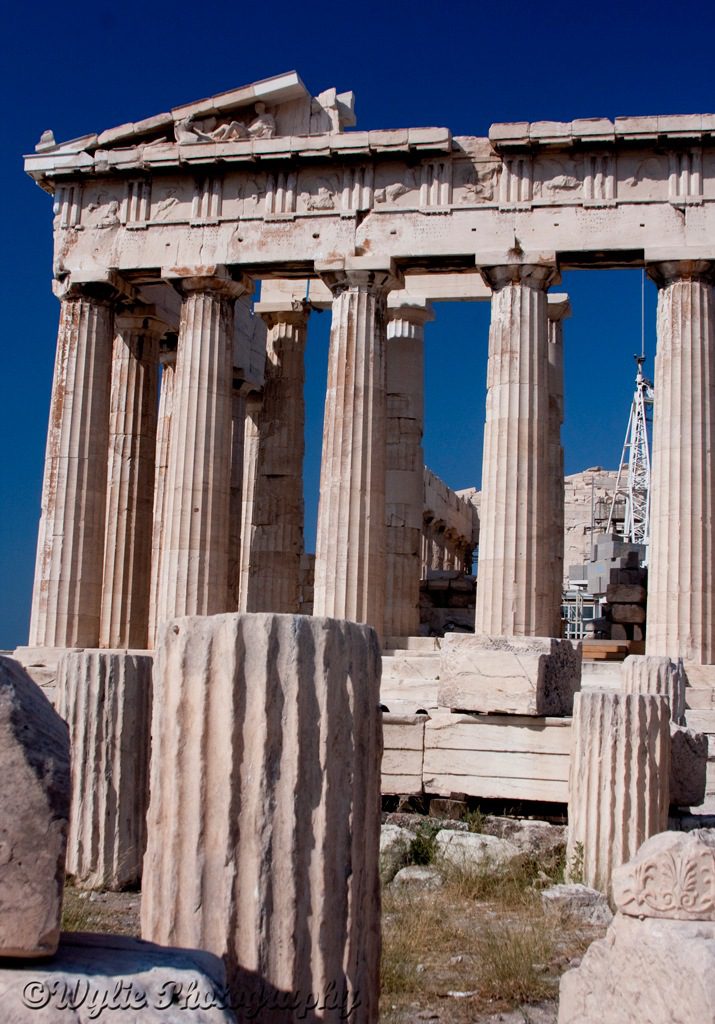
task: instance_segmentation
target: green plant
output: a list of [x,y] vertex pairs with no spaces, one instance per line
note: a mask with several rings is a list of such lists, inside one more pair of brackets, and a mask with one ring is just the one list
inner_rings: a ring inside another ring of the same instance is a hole
[[567,871],[569,881],[573,883],[583,883],[584,877],[584,846],[582,842],[576,842],[574,849],[568,864]]
[[439,830],[438,826],[422,824],[418,828],[416,834],[410,845],[408,853],[408,862],[412,864],[421,865],[427,865],[434,861],[436,853],[436,836]]
[[467,823],[468,832],[480,834],[484,832],[485,819],[485,815],[481,812],[480,808],[476,808],[467,812],[463,820]]

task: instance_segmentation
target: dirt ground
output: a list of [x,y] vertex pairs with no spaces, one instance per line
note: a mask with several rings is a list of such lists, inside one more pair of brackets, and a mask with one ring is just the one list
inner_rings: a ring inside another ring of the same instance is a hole
[[[604,927],[567,924],[542,909],[540,894],[527,872],[498,880],[487,876],[447,875],[441,888],[431,891],[405,892],[388,885],[383,889],[383,939],[381,1024],[411,1024],[420,1020],[453,1024],[556,1024],[558,979],[569,966],[575,966],[591,941],[604,935]],[[67,886],[63,919],[64,930],[139,935],[139,893],[86,893]]]

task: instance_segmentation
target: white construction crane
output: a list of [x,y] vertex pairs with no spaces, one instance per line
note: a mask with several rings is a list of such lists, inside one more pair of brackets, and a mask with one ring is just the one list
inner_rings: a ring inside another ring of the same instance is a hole
[[[649,430],[651,424],[654,392],[652,383],[643,376],[645,355],[634,355],[637,365],[636,385],[631,406],[618,475],[607,526],[607,534],[613,529],[614,512],[618,498],[625,499],[625,517],[623,527],[623,538],[630,543],[649,545],[649,527],[651,472]],[[627,466],[627,481],[622,484],[622,477]]]

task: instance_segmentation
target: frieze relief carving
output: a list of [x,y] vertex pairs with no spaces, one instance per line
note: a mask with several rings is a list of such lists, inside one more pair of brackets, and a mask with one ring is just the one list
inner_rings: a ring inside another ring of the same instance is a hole
[[83,219],[85,226],[105,229],[119,226],[120,222],[121,200],[116,194],[105,192],[99,192],[94,200],[90,202],[84,207],[85,215]]
[[561,200],[580,191],[582,184],[580,169],[576,167],[575,161],[567,159],[560,160],[554,159],[538,161],[535,168],[533,194],[534,199],[548,199],[557,198]]
[[403,197],[415,193],[418,187],[418,177],[415,171],[401,167],[392,167],[380,176],[380,187],[376,187],[374,197],[376,204],[395,205],[410,205],[409,201],[402,204],[398,202]]
[[684,920],[715,920],[715,830],[700,829],[689,833],[667,832],[655,836],[642,845],[635,858],[615,871],[613,877],[613,897],[619,912],[630,916]]
[[666,157],[658,155],[650,155],[646,157],[620,157],[619,162],[619,179],[624,185],[624,198],[654,198],[659,197],[668,178],[668,166]]
[[317,178],[311,185],[310,191],[302,190],[300,194],[302,208],[310,212],[321,211],[330,211],[336,209],[336,199],[339,189],[339,182],[337,176],[332,175]]
[[454,182],[453,189],[459,203],[466,204],[476,204],[494,201],[500,165],[494,162],[490,164],[480,164],[462,163],[454,165]]

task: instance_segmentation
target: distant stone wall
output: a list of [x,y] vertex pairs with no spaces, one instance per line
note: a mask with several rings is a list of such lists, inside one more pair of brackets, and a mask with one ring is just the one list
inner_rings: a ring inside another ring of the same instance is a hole
[[472,555],[479,538],[479,520],[476,507],[471,500],[473,489],[461,492],[454,491],[425,466],[424,476],[423,533],[422,558],[423,568],[422,575],[425,579],[430,571],[446,571],[471,572]]
[[[606,514],[616,487],[617,470],[606,470],[600,467],[591,467],[579,473],[566,476],[564,482],[565,493],[564,522],[564,587],[568,586],[569,566],[583,564],[591,559],[592,498],[595,509],[606,507]],[[605,531],[605,522],[599,530],[597,521],[596,534]]]

